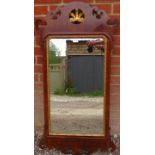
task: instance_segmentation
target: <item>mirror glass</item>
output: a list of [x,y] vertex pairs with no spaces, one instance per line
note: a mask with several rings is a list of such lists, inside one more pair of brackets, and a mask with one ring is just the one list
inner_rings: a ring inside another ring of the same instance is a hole
[[50,135],[92,135],[90,136],[104,135],[104,96],[105,92],[104,83],[105,76],[104,75],[105,51],[106,53],[105,42],[105,38],[50,38],[48,41],[48,50],[47,54],[48,60],[48,71],[49,109],[49,118],[50,116],[49,127]]

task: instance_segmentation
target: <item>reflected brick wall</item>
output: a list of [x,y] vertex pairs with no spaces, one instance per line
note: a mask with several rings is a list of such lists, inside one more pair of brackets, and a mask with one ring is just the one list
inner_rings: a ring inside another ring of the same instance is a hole
[[[120,30],[119,28],[115,28],[113,33],[114,47],[114,48],[111,53],[111,100],[110,107],[111,105],[110,112],[110,119],[111,133],[119,133],[120,129]],[[39,130],[43,128],[44,121],[43,110],[43,58],[42,51],[40,45],[40,37],[37,31],[35,29],[34,31],[35,38],[34,43],[34,48],[35,46],[34,53],[34,93],[34,109],[35,117],[34,115],[35,123],[35,130]],[[64,5],[68,3],[68,2],[72,2],[74,0],[34,0],[34,18],[41,18],[45,17],[49,10],[54,9],[58,6]],[[101,9],[105,10],[111,18],[120,18],[120,4],[119,0],[75,0],[89,3],[97,6]]]

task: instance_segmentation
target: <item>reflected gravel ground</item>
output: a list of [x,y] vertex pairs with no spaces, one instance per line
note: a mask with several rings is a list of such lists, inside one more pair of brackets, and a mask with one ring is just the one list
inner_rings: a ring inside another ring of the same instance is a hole
[[[41,149],[38,145],[40,138],[41,140],[41,135],[39,134],[35,134],[34,141],[34,155],[73,155],[71,154],[64,154],[61,152],[55,149],[49,150],[45,147],[44,149]],[[112,138],[111,139],[115,144],[117,148],[114,152],[111,152],[111,148],[109,148],[109,150],[105,152],[98,151],[90,155],[120,155],[120,137],[118,135],[114,135],[110,137]],[[85,154],[80,154],[83,155],[87,155]]]
[[54,95],[50,97],[51,103],[51,112],[50,110],[51,116],[50,118],[51,122],[51,132],[55,134],[62,134],[60,133],[67,134],[95,134],[100,135],[98,134],[103,134],[103,120],[104,116],[103,113],[103,107],[104,109],[103,102],[103,97],[94,97],[82,96],[78,97],[68,96],[62,96]]

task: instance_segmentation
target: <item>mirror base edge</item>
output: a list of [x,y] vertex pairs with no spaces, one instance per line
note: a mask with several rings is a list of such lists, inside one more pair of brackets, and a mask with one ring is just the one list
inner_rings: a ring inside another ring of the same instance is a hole
[[100,149],[100,151],[106,151],[110,150],[111,152],[115,151],[116,147],[116,146],[112,141],[110,136],[98,137],[88,137],[86,140],[85,136],[80,136],[74,137],[76,136],[71,136],[67,138],[66,138],[62,136],[61,137],[57,136],[43,136],[40,141],[39,143],[39,147],[43,149],[45,148],[52,149],[56,149],[62,152],[63,153],[68,154],[68,153],[72,154],[77,155],[83,154],[85,152],[86,154],[90,154],[95,152],[99,150],[97,149]]

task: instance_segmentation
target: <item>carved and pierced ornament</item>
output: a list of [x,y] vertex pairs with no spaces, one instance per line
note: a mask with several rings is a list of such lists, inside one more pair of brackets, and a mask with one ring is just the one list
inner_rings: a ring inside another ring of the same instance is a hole
[[75,9],[71,11],[69,15],[69,19],[71,23],[78,24],[82,22],[83,22],[83,21],[85,17],[84,12],[83,14],[82,10],[78,9]]
[[[112,42],[112,40],[111,35],[113,31],[113,27],[116,27],[120,23],[116,20],[118,19],[113,19],[109,17],[108,16],[104,10],[99,10],[96,6],[92,6],[88,4],[81,2],[72,2],[67,5],[59,7],[54,11],[50,10],[46,17],[44,19],[38,18],[35,20],[35,24],[36,28],[40,31],[42,38],[43,39],[44,39],[50,34],[77,34],[95,34],[99,33],[103,35],[103,34],[109,38],[110,42]],[[63,22],[63,27],[62,25]]]

